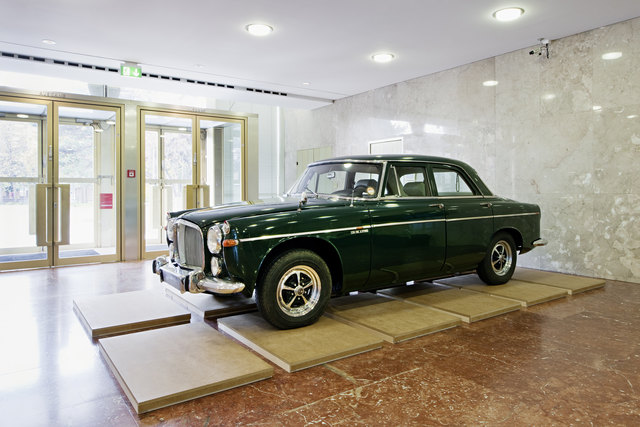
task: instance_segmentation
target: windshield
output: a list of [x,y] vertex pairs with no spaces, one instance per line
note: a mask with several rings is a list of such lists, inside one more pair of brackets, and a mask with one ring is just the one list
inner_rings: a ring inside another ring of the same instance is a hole
[[376,197],[382,169],[382,164],[360,163],[328,163],[319,165],[309,166],[301,177],[288,193],[293,194],[300,194],[305,191],[309,195],[322,196],[320,195],[337,196],[360,197]]

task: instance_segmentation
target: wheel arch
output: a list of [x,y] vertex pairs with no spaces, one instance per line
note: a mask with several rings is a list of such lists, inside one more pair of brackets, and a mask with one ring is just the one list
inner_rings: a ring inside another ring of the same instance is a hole
[[520,252],[522,250],[523,246],[523,237],[520,231],[515,228],[511,227],[505,227],[500,229],[495,232],[492,238],[496,236],[499,233],[503,232],[508,234],[513,238],[516,245],[516,247]]
[[330,272],[332,281],[332,294],[339,293],[342,287],[343,277],[343,270],[341,258],[336,248],[329,241],[316,237],[297,237],[283,241],[271,249],[260,263],[256,283],[259,283],[261,278],[266,272],[267,266],[280,255],[290,250],[297,249],[305,249],[316,253],[326,262]]

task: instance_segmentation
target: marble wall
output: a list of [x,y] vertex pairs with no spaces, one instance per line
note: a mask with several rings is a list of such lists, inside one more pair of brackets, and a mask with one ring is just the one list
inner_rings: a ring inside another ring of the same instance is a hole
[[[541,205],[542,212],[542,234],[550,243],[519,258],[519,265],[550,270],[640,283],[640,71],[640,18],[554,41],[550,44],[550,58],[529,54],[529,48],[375,90],[337,101],[334,105],[310,111],[284,110],[285,182],[287,188],[295,179],[296,150],[331,145],[335,155],[367,153],[369,141],[400,137],[404,139],[404,152],[457,158],[472,164],[495,194]],[[601,56],[608,52],[622,52],[620,59],[604,60]],[[488,80],[498,80],[498,86],[486,87],[481,83]]]

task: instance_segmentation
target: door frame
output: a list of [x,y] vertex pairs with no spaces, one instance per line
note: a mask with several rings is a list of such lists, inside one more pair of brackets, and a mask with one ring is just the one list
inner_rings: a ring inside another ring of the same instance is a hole
[[116,211],[115,220],[115,254],[67,258],[59,258],[58,245],[53,242],[53,229],[58,226],[57,216],[54,212],[53,205],[58,196],[52,197],[52,201],[47,203],[46,218],[47,250],[47,258],[42,260],[9,262],[0,264],[0,271],[32,268],[55,267],[80,264],[121,261],[122,257],[122,227],[124,216],[122,188],[123,184],[122,175],[122,147],[124,131],[124,104],[95,101],[88,101],[6,92],[0,92],[0,100],[12,102],[43,105],[47,106],[46,124],[46,130],[42,131],[43,149],[41,155],[46,157],[46,173],[40,181],[53,191],[54,187],[58,184],[58,163],[59,159],[58,150],[59,143],[58,138],[58,115],[59,107],[67,107],[114,111],[116,115],[115,142],[115,162],[114,169],[115,187],[114,207]]
[[58,185],[59,181],[59,154],[58,156],[59,142],[58,134],[59,128],[59,107],[80,108],[115,112],[116,116],[115,141],[115,158],[114,173],[116,194],[114,198],[114,208],[116,211],[115,220],[115,254],[101,255],[94,255],[81,257],[63,258],[59,258],[59,245],[54,244],[53,257],[53,265],[58,266],[94,263],[116,262],[121,260],[122,250],[122,227],[124,210],[122,207],[122,152],[121,148],[122,144],[123,128],[123,114],[124,106],[106,103],[86,102],[71,100],[57,101],[53,100],[53,144],[54,162],[52,166],[53,175],[51,185]]
[[247,169],[249,152],[247,148],[248,128],[249,116],[228,115],[175,109],[159,108],[137,105],[139,169],[140,173],[139,184],[139,242],[139,259],[153,259],[167,253],[169,249],[158,251],[146,251],[146,222],[145,199],[146,174],[145,153],[145,116],[150,115],[160,115],[172,117],[192,119],[192,159],[195,154],[192,171],[192,185],[197,187],[203,184],[202,170],[201,170],[203,147],[204,142],[201,137],[200,128],[201,120],[213,120],[240,124],[241,128],[241,200],[247,200],[248,196],[248,173]]

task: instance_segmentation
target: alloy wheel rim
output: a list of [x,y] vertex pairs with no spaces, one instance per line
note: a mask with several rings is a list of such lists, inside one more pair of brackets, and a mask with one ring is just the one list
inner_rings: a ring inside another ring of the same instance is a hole
[[491,265],[494,272],[496,274],[499,276],[504,276],[510,270],[513,260],[512,252],[511,247],[506,241],[500,239],[495,245],[492,251],[491,256]]
[[297,265],[288,270],[281,278],[277,287],[277,303],[280,310],[287,315],[293,317],[299,317],[307,314],[314,309],[320,299],[321,282],[317,272],[311,267],[304,265]]

